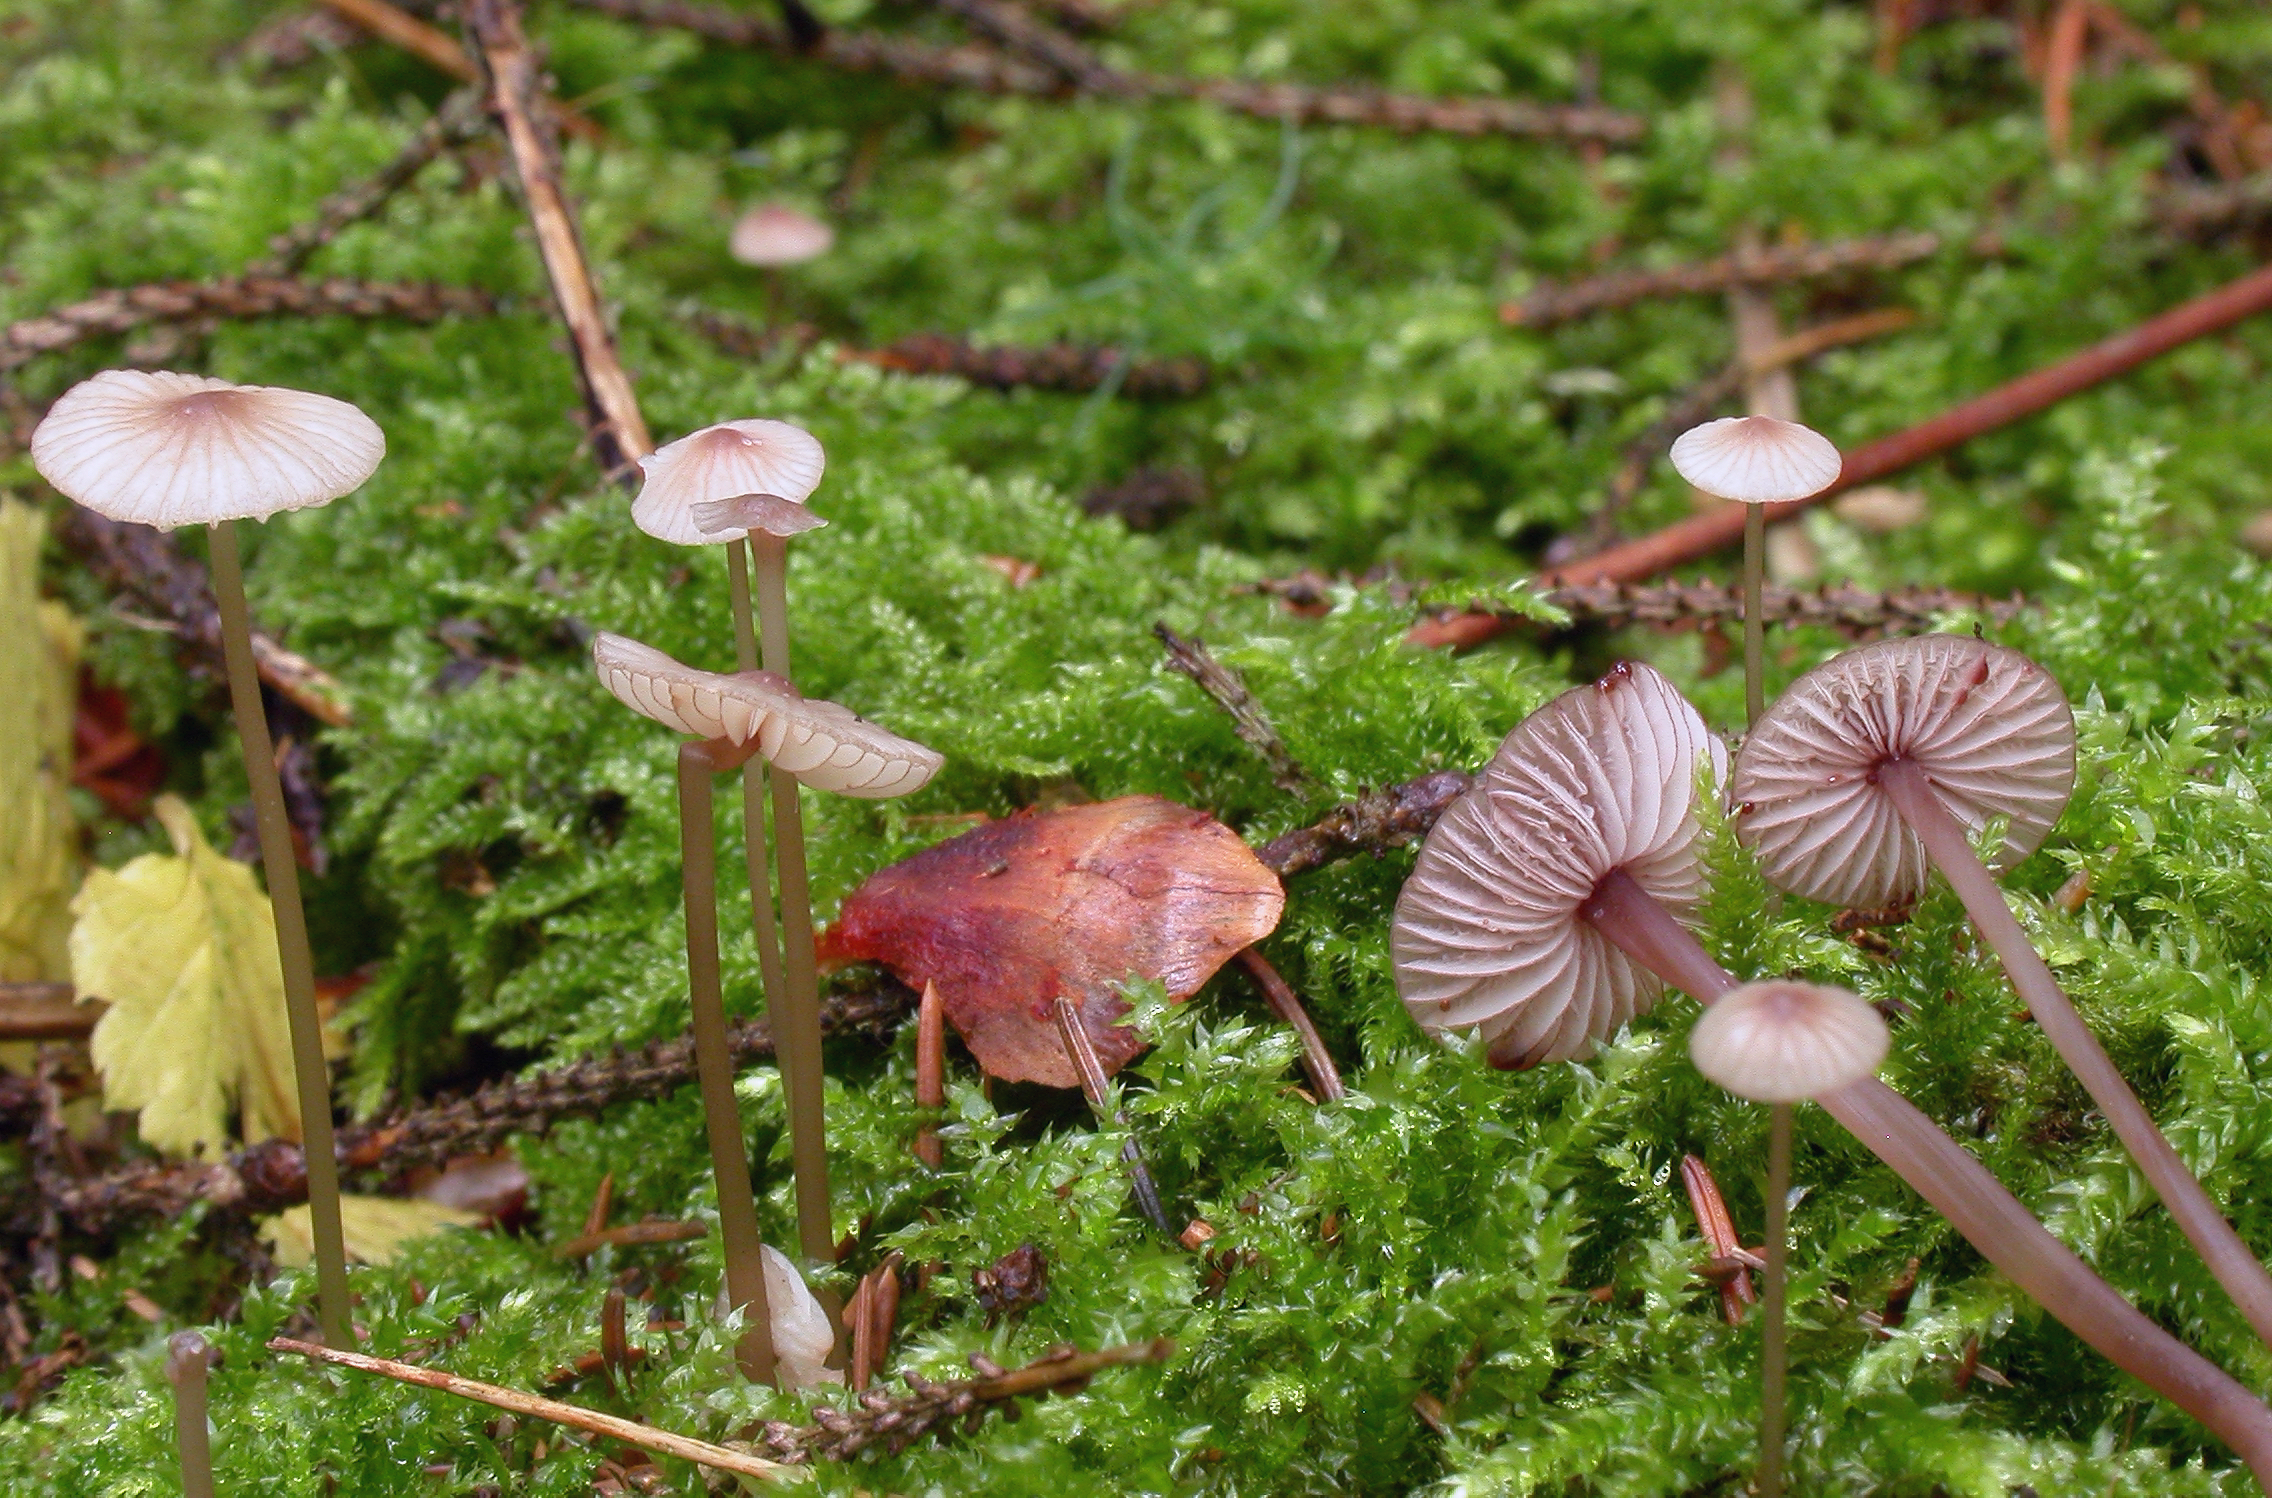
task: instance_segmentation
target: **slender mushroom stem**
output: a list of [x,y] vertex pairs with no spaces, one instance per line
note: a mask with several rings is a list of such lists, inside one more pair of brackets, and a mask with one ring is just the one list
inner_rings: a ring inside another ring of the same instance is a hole
[[1764,1273],[1761,1458],[1756,1490],[1760,1498],[1780,1498],[1783,1485],[1787,1353],[1786,1294],[1789,1198],[1794,1107],[1788,1103],[1771,1105],[1766,1210],[1766,1266]]
[[[807,1260],[824,1263],[833,1259],[833,1225],[826,1150],[823,1071],[816,954],[798,781],[792,774],[769,766],[783,929],[784,986],[777,1016],[778,1042],[786,1074],[794,1076],[787,1095],[801,1247]],[[754,532],[747,538],[754,558],[755,594],[764,669],[791,678],[786,590],[786,541],[779,537]]]
[[[745,859],[748,877],[753,936],[769,1011],[782,1002],[786,987],[781,947],[774,911],[765,825],[764,788],[765,765],[754,759],[743,762],[741,773]],[[726,546],[729,572],[729,591],[735,637],[737,669],[744,672],[759,669],[759,654],[753,622],[746,542],[738,540]],[[795,1107],[795,1087],[799,1079],[786,1067],[782,1072],[785,1094],[793,1114]]]
[[[1871,1077],[1813,1099],[1911,1186],[2008,1278],[2110,1361],[2198,1420],[2239,1455],[2259,1484],[2272,1492],[2272,1412],[2244,1387],[2139,1312],[2043,1226],[1988,1170],[1900,1095]],[[1679,921],[1620,869],[1602,879],[1583,911],[1584,918],[1637,963],[1708,1006],[1738,985]]]
[[[1062,992],[1055,998],[1055,1017],[1065,1051],[1079,1076],[1084,1094],[1099,1124],[1109,1122],[1125,1124],[1125,1120],[1111,1110],[1106,1075],[1081,1019],[1076,1002]],[[1132,1188],[1142,1212],[1165,1237],[1176,1237],[1133,1133],[1123,1143],[1121,1156],[1130,1176]]]
[[1746,681],[1747,723],[1756,723],[1765,711],[1764,682],[1764,630],[1763,593],[1765,533],[1765,508],[1758,504],[1747,504],[1744,534],[1743,599],[1743,653]]
[[1913,760],[1894,760],[1877,767],[1876,780],[1919,839],[2001,961],[2018,994],[2045,1035],[2099,1107],[2168,1211],[2261,1340],[2272,1346],[2272,1279],[2168,1142],[2079,1014],[2004,902],[2001,888],[1976,855],[1964,830],[1934,790],[1926,772]]
[[175,1391],[176,1431],[184,1498],[214,1498],[210,1445],[207,1375],[212,1350],[204,1337],[191,1329],[172,1335],[164,1370]]
[[[944,1105],[944,1005],[934,983],[925,983],[917,1016],[915,1095],[917,1106],[934,1116]],[[943,1150],[935,1122],[927,1120],[919,1126],[912,1152],[927,1166],[935,1171],[943,1165]]]
[[689,741],[681,746],[678,762],[687,953],[696,1060],[715,1181],[729,1301],[744,1314],[746,1328],[736,1353],[744,1375],[754,1382],[773,1382],[775,1371],[762,1248],[738,1107],[722,997],[716,914],[712,776],[755,748]]
[[1255,947],[1249,946],[1235,956],[1280,1019],[1293,1031],[1301,1047],[1302,1066],[1321,1102],[1339,1102],[1347,1093],[1335,1063],[1297,993]]
[[221,627],[232,704],[254,808],[257,833],[276,930],[293,1056],[319,1293],[319,1320],[326,1342],[345,1349],[354,1345],[333,1133],[331,1092],[296,861],[253,654],[234,520],[224,520],[209,526],[209,569]]

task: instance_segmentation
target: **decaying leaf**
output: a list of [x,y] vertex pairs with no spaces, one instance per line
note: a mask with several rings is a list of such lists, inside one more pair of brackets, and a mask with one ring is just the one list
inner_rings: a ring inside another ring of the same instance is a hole
[[270,904],[249,867],[226,858],[209,846],[189,809],[178,798],[163,796],[152,809],[173,840],[177,855],[145,854],[117,871],[93,870],[72,905],[71,959],[81,994],[110,1003],[90,1042],[109,1109],[139,1109],[141,1137],[159,1149],[189,1154],[211,1151],[223,1143],[230,1106],[237,1106],[244,1142],[300,1135],[281,971]]
[[849,897],[821,945],[824,962],[879,961],[914,987],[935,983],[947,1014],[983,1068],[997,1077],[1071,1088],[1080,1082],[1055,1029],[1053,1002],[1060,992],[1073,996],[1107,1073],[1115,1072],[1143,1049],[1139,1037],[1114,1023],[1129,1007],[1115,990],[1132,977],[1157,981],[1179,1002],[1198,990],[1233,953],[1269,935],[1285,904],[1281,884],[1234,833],[1206,813],[1150,796],[1135,796],[1043,813],[1024,813],[980,827],[877,873]]
[[[384,1265],[391,1261],[404,1243],[451,1226],[470,1227],[479,1223],[479,1215],[422,1199],[385,1198],[347,1194],[340,1198],[342,1228],[348,1257],[363,1264]],[[270,1244],[277,1263],[289,1268],[305,1268],[314,1261],[310,1208],[302,1204],[261,1222],[259,1232]]]
[[37,587],[38,557],[45,531],[45,515],[31,506],[0,498],[0,702],[8,705],[0,717],[0,982],[68,981],[71,895],[79,880],[78,838],[66,793],[71,777],[73,708],[81,629],[61,605],[40,600]]

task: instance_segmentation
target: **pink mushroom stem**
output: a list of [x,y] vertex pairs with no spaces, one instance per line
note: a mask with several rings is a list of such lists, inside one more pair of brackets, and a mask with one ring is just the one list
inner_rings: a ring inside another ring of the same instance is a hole
[[1921,841],[2002,963],[2016,991],[2047,1038],[2097,1104],[2168,1211],[2261,1340],[2272,1346],[2272,1276],[2244,1243],[2178,1155],[2088,1027],[2004,901],[2001,888],[1977,856],[1966,833],[1933,788],[1928,774],[1916,762],[1897,758],[1877,767],[1877,782]]
[[[2102,1355],[2202,1423],[2234,1451],[2265,1490],[2272,1491],[2272,1412],[2243,1386],[2143,1315],[2047,1230],[1987,1169],[1904,1098],[1873,1077],[1813,1098],[1913,1188],[2006,1276]],[[1738,984],[1704,949],[1694,936],[1620,868],[1603,878],[1582,912],[1584,919],[1637,963],[1708,1006]]]

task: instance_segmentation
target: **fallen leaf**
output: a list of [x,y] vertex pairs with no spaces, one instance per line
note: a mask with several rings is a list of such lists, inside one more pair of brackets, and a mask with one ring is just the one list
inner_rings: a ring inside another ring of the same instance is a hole
[[[347,1257],[361,1263],[383,1266],[391,1262],[403,1244],[453,1226],[470,1227],[479,1223],[478,1215],[430,1201],[345,1194],[339,1203]],[[287,1268],[307,1268],[314,1258],[310,1208],[303,1204],[261,1221],[259,1234],[270,1243],[277,1262]]]
[[177,855],[143,854],[118,871],[92,870],[71,906],[70,955],[81,995],[106,999],[111,1006],[94,1030],[90,1044],[108,1109],[138,1109],[141,1138],[163,1151],[198,1155],[221,1147],[231,1104],[238,1110],[244,1142],[300,1136],[282,979],[271,908],[249,867],[223,857],[207,843],[188,807],[174,796],[160,796],[152,810],[173,841]]
[[1142,1039],[1114,1022],[1130,1008],[1116,990],[1132,978],[1158,981],[1174,1001],[1189,998],[1230,956],[1270,934],[1285,904],[1281,884],[1234,833],[1206,813],[1152,796],[1132,796],[1044,813],[1027,812],[982,826],[877,873],[850,896],[820,946],[824,962],[881,961],[913,987],[935,984],[948,1016],[983,1068],[996,1077],[1070,1088],[1080,1083],[1055,1026],[1054,1001],[1060,992],[1072,997],[1108,1075],[1142,1051]]
[[0,699],[8,708],[0,717],[0,982],[69,981],[70,898],[80,876],[79,836],[67,797],[73,762],[72,736],[77,662],[83,632],[62,606],[38,597],[38,558],[47,523],[41,510],[0,497],[0,643]]

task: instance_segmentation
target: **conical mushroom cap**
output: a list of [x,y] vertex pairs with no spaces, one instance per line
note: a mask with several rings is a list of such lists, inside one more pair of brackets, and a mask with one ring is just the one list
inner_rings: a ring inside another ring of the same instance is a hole
[[593,642],[594,665],[603,685],[627,707],[691,737],[745,745],[756,739],[759,754],[811,787],[867,800],[910,794],[928,782],[944,762],[937,752],[888,732],[833,702],[803,697],[784,677],[760,671],[720,675],[688,667],[664,653],[619,635],[601,632]]
[[1738,836],[1754,850],[1767,880],[1802,897],[1851,908],[1912,903],[1924,890],[1931,867],[1923,846],[1876,780],[1878,765],[1905,758],[1921,768],[1952,815],[1973,834],[1995,817],[2008,818],[2004,845],[1989,863],[2000,872],[2038,848],[2066,806],[2074,781],[2075,733],[2069,703],[2049,673],[2021,653],[1963,635],[1884,640],[1843,654],[1796,681],[1753,727],[1736,759],[1729,790]]
[[1718,784],[1724,772],[1724,752],[1693,708],[1665,678],[1645,665],[1625,664],[1594,684],[1565,693],[1517,725],[1469,791],[1449,807],[1432,830],[1398,901],[1391,935],[1397,988],[1413,1018],[1430,1031],[1480,1025],[1495,1065],[1514,1068],[1581,1057],[1655,1000],[1662,987],[1579,915],[1603,877],[1620,869],[1679,918],[1693,913],[1705,892],[1694,803],[1700,767]]
[[1842,988],[1791,981],[1764,981],[1743,985],[1724,995],[1701,1015],[1690,1032],[1690,1055],[1700,1074],[1730,1092],[1758,1103],[1792,1103],[1828,1092],[1876,1073],[1889,1048],[1888,1028],[1879,1013],[1859,996]]
[[1763,416],[1742,416],[1711,421],[1688,430],[1673,443],[1669,455],[1675,469],[1690,484],[1707,494],[1749,503],[1770,503],[1802,499],[1820,492],[1839,478],[1843,459],[1833,443],[1804,425]]
[[60,492],[110,519],[167,528],[235,519],[263,519],[275,513],[321,505],[361,486],[386,451],[383,432],[354,405],[330,397],[278,387],[240,386],[203,376],[110,369],[79,383],[58,399],[33,434],[31,452],[36,469]]
[[819,441],[799,426],[777,420],[747,419],[716,424],[669,443],[639,461],[645,476],[632,510],[635,525],[651,536],[680,545],[721,544],[741,539],[747,529],[707,533],[695,522],[694,504],[760,494],[801,505],[818,486],[825,470],[825,453]]
[[761,267],[774,267],[805,262],[825,254],[834,244],[834,231],[827,224],[791,207],[771,203],[758,205],[743,213],[732,228],[728,251],[738,262]]

